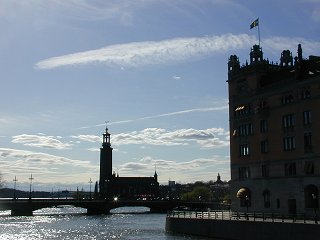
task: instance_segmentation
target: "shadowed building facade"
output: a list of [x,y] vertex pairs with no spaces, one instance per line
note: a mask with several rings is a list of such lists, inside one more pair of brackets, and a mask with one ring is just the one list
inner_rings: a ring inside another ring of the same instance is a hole
[[153,199],[158,197],[159,189],[158,177],[156,171],[153,177],[120,177],[112,171],[112,152],[113,148],[111,147],[110,138],[110,134],[107,127],[103,135],[102,146],[100,149],[100,169],[99,188],[100,198],[108,198],[119,197],[123,199],[135,199],[142,198]]
[[275,212],[286,214],[306,213],[311,217],[318,207],[319,201],[320,173],[320,148],[316,146],[320,141],[320,57],[314,56],[304,59],[302,55],[302,48],[299,43],[297,55],[294,59],[290,50],[283,51],[280,58],[280,64],[273,64],[263,58],[262,48],[258,45],[254,45],[250,53],[250,62],[241,67],[237,55],[231,55],[228,64],[229,110],[230,128],[230,147],[232,190],[232,209],[236,211]]

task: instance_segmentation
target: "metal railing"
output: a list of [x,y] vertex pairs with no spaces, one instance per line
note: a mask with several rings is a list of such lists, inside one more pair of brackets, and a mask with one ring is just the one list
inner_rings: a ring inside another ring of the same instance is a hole
[[312,224],[310,223],[318,224],[319,219],[317,215],[312,216],[304,214],[299,214],[289,215],[274,213],[260,213],[252,212],[248,213],[244,212],[220,211],[182,211],[175,210],[167,212],[167,217],[178,218],[191,218],[204,219],[227,220],[257,221],[270,222],[275,222],[307,223]]

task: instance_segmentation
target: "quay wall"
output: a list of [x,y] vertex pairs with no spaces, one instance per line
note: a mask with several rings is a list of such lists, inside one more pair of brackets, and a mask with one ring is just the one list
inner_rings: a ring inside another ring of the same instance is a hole
[[313,239],[317,236],[320,236],[320,225],[316,224],[277,222],[261,222],[234,220],[199,219],[193,218],[184,218],[166,217],[166,231],[169,233],[194,235],[226,240],[271,240],[282,240],[287,239],[294,240]]

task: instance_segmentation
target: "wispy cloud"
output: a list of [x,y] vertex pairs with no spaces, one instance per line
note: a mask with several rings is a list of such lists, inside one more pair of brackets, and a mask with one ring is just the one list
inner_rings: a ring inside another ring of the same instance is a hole
[[248,48],[254,41],[254,37],[244,34],[237,35],[227,34],[227,35],[196,38],[179,38],[160,41],[155,41],[135,42],[124,44],[111,45],[100,49],[75,53],[43,60],[37,63],[35,67],[39,69],[50,69],[65,66],[70,66],[82,64],[99,63],[103,63],[109,65],[116,65],[130,67],[135,67],[147,65],[167,64],[184,61],[214,54],[241,48]]
[[39,164],[53,164],[58,165],[71,164],[75,166],[83,166],[87,167],[90,162],[88,161],[73,160],[68,158],[53,155],[44,153],[38,152],[29,151],[16,149],[6,148],[0,148],[0,156],[6,158],[12,157],[15,158],[24,159],[28,161],[35,162]]
[[13,136],[12,139],[13,137],[12,143],[19,143],[24,145],[27,146],[42,148],[57,149],[70,149],[72,145],[72,144],[62,142],[58,139],[59,137],[48,136],[44,136],[43,134],[36,135],[22,134],[21,135]]
[[94,135],[80,135],[76,136],[73,136],[71,137],[82,141],[91,142],[97,142],[101,141],[101,137]]
[[[183,146],[188,145],[192,142],[195,142],[204,148],[218,148],[228,146],[229,142],[227,138],[229,132],[221,128],[216,128],[204,129],[200,130],[189,128],[191,129],[181,129],[174,131],[168,131],[164,129],[158,128],[147,128],[140,131],[132,131],[134,132],[116,134],[112,135],[112,144],[116,146],[132,144],[145,145],[172,146]],[[82,140],[83,141],[93,142],[94,141],[99,142],[101,141],[100,137],[93,135],[79,135],[77,136],[72,136],[73,138]]]
[[[219,106],[214,107],[198,108],[189,109],[178,111],[173,112],[165,113],[149,116],[132,119],[122,120],[109,122],[108,125],[121,124],[144,120],[153,119],[178,115],[193,113],[202,112],[221,111],[229,109],[227,103],[226,103]],[[99,127],[104,126],[107,124],[105,123],[101,124],[97,124],[93,126],[85,126],[79,128],[81,129],[85,129],[95,127]]]
[[[247,49],[257,42],[255,37],[247,34],[241,34],[237,35],[231,34],[216,36],[209,36],[197,38],[180,38],[158,41],[132,42],[132,43],[112,45],[99,49],[75,53],[46,59],[36,63],[35,67],[42,70],[55,68],[65,66],[71,66],[96,63],[103,63],[110,66],[119,65],[117,66],[136,67],[148,65],[169,64],[199,59],[219,53],[232,52],[241,49]],[[271,51],[277,51],[287,49],[295,49],[298,43],[302,43],[307,53],[320,49],[320,42],[309,40],[302,38],[270,37],[263,40],[264,50]]]
[[75,184],[79,182],[86,184],[88,179],[92,176],[94,180],[98,178],[99,166],[93,164],[89,161],[79,160],[40,152],[28,151],[20,149],[6,148],[0,148],[0,157],[1,173],[8,182],[8,187],[12,187],[11,182],[14,176],[17,176],[19,181],[17,186],[20,190],[26,184],[31,173],[32,173],[35,179],[33,184],[38,191],[39,189],[39,183],[45,183],[48,188],[52,183],[56,186],[64,186],[69,188],[71,184]]

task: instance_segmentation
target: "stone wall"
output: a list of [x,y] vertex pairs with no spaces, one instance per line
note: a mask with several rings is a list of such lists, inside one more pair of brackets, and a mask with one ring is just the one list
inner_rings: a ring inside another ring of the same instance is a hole
[[176,218],[168,217],[166,219],[166,231],[169,233],[194,235],[215,238],[213,239],[236,240],[279,240],[289,239],[292,240],[313,239],[317,236],[320,236],[320,225],[315,224],[293,223],[269,222],[262,222],[227,220],[201,219]]

